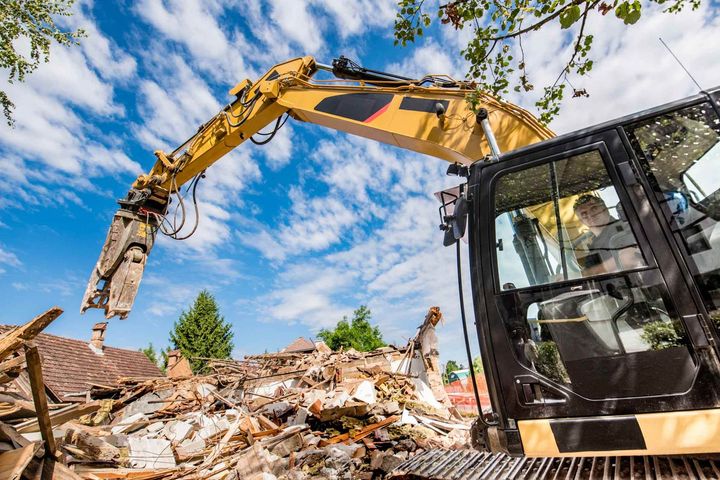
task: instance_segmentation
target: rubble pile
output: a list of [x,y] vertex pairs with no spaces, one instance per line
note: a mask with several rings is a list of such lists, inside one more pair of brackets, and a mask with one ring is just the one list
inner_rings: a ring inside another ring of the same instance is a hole
[[[431,448],[468,448],[469,424],[453,409],[442,388],[433,329],[442,315],[433,307],[415,336],[405,348],[386,347],[370,352],[343,351],[333,352],[324,347],[308,353],[280,353],[249,356],[241,361],[217,361],[209,363],[209,374],[181,378],[121,379],[118,385],[107,386],[95,385],[89,391],[92,401],[68,406],[51,406],[48,417],[57,458],[69,472],[65,478],[89,478],[177,479],[186,478],[225,479],[381,478],[409,457]],[[0,425],[0,433],[24,440],[0,438],[1,458],[24,447],[29,458],[48,458],[37,450],[47,446],[43,438],[19,434],[26,422],[16,420]]]

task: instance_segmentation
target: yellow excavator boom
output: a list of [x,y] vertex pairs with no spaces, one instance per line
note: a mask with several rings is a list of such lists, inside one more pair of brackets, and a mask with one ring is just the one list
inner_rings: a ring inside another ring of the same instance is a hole
[[[416,81],[393,76],[388,79],[355,77],[340,68],[347,65],[347,58],[335,62],[332,69],[337,76],[351,79],[319,80],[312,78],[319,69],[331,70],[307,55],[276,65],[255,82],[244,80],[229,91],[236,99],[199,128],[197,133],[171,153],[156,151],[157,160],[150,172],[138,177],[114,217],[103,249],[89,281],[81,306],[82,313],[89,308],[103,308],[108,319],[118,314],[123,319],[130,312],[156,233],[165,224],[170,197],[233,149],[249,139],[260,145],[268,140],[252,138],[262,129],[275,122],[270,138],[281,125],[284,113],[297,120],[316,124],[432,156],[454,163],[468,165],[491,154],[491,147],[481,125],[481,117],[471,108],[466,96],[476,91],[473,84],[455,81],[446,76],[428,76]],[[509,151],[552,137],[553,133],[522,108],[488,95],[480,95],[480,110],[491,126],[500,151]]]

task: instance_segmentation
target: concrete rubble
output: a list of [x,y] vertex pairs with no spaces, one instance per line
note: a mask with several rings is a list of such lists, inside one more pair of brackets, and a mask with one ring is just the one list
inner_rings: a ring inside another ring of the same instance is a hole
[[[5,461],[15,467],[15,478],[36,478],[45,463],[55,462],[66,478],[202,479],[298,480],[314,478],[380,479],[408,458],[432,448],[458,449],[468,448],[469,423],[452,408],[441,382],[434,329],[442,314],[433,306],[413,339],[404,348],[386,347],[370,352],[320,350],[309,353],[278,353],[248,356],[239,361],[213,361],[206,375],[148,379],[126,378],[111,386],[90,385],[89,402],[32,408],[33,400],[5,397],[0,410],[0,472]],[[0,359],[0,368],[19,355],[31,340],[28,336]],[[26,413],[4,414],[14,402],[26,408]],[[37,424],[40,432],[19,433],[20,425]],[[3,344],[12,342],[0,337],[0,355]],[[17,366],[2,375],[17,373]]]

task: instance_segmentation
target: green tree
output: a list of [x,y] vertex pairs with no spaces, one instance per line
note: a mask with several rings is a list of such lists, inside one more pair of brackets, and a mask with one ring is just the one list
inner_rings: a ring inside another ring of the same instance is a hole
[[379,327],[373,327],[369,322],[371,318],[371,311],[364,304],[354,311],[352,320],[349,323],[346,316],[341,319],[333,330],[323,329],[318,333],[318,337],[322,339],[331,349],[338,350],[341,348],[353,348],[359,351],[370,351],[386,345],[382,337]]
[[170,346],[167,346],[165,350],[161,350],[161,363],[160,367],[164,374],[166,372],[169,362],[169,354],[172,350]]
[[[50,57],[50,48],[53,43],[65,46],[77,44],[79,38],[85,36],[85,32],[81,29],[71,32],[63,30],[56,25],[55,18],[72,15],[71,8],[75,0],[1,0],[0,5],[0,66],[7,71],[8,82],[24,81],[26,76],[36,70],[41,61],[48,62]],[[14,105],[5,91],[0,90],[0,102],[8,126],[14,123],[12,112]],[[27,53],[18,47],[25,44],[26,41],[29,47]]]
[[484,367],[483,365],[481,356],[477,356],[473,361],[473,369],[475,373],[480,373],[480,374],[484,373]]
[[[613,17],[627,25],[635,24],[640,18],[643,6],[642,0],[457,0],[438,4],[436,14],[441,23],[457,30],[471,29],[473,33],[464,49],[460,53],[469,64],[468,79],[477,82],[478,91],[469,99],[476,109],[484,91],[501,97],[513,90],[518,93],[535,90],[522,42],[532,41],[532,34],[540,29],[557,28],[567,30],[572,48],[553,83],[542,86],[544,94],[536,104],[541,114],[539,119],[547,124],[557,115],[568,86],[574,97],[588,96],[586,89],[573,87],[570,76],[582,77],[592,70],[594,63],[590,55],[594,37],[587,29],[588,17]],[[399,0],[394,30],[395,43],[403,45],[416,40],[432,22],[428,9],[423,9],[425,0]],[[666,6],[664,12],[677,13],[687,6],[697,10],[702,0],[649,0],[646,7],[653,3]]]
[[156,351],[152,343],[149,343],[147,347],[139,349],[152,363],[159,366],[158,361],[158,359]]
[[463,369],[463,365],[459,364],[454,360],[450,360],[445,364],[445,369],[442,376],[443,382],[445,384],[449,383],[449,376],[452,372]]
[[206,372],[207,358],[228,359],[233,349],[231,325],[221,316],[215,298],[206,290],[202,290],[188,312],[182,311],[179,320],[175,322],[173,329],[170,333],[170,340],[175,349],[179,349],[183,355],[189,360],[193,372],[197,374]]

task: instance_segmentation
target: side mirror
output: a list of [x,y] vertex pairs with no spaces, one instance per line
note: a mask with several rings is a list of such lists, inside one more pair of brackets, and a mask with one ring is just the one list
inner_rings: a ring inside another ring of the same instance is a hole
[[443,243],[444,246],[449,246],[453,244],[464,236],[466,231],[468,207],[468,202],[464,196],[461,196],[455,201],[453,214],[444,217],[444,225],[443,225],[445,232]]
[[455,204],[454,217],[452,224],[452,228],[455,240],[459,240],[464,236],[466,231],[468,207],[468,202],[464,196],[460,196]]

